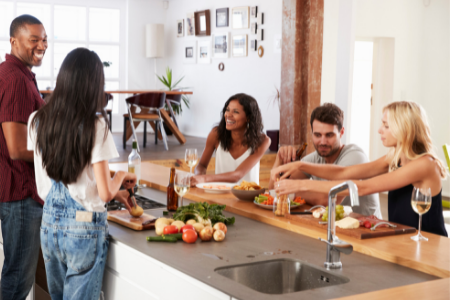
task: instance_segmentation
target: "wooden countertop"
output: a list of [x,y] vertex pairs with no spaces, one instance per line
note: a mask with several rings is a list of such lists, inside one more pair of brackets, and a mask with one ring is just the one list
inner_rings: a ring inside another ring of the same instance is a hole
[[[446,279],[422,283],[423,289],[433,290],[436,295],[445,295],[448,300],[449,294],[450,260],[450,239],[429,233],[425,233],[429,240],[428,242],[414,242],[409,238],[414,234],[407,234],[362,240],[341,235],[342,239],[352,244],[355,251],[439,277]],[[315,227],[307,226],[296,221],[297,216],[292,216],[288,219],[275,217],[271,211],[259,208],[251,202],[239,201],[232,193],[220,194],[205,193],[202,189],[192,188],[185,197],[191,201],[225,204],[227,211],[262,222],[314,238],[326,238],[326,231]],[[143,162],[141,168],[141,174],[142,182],[155,189],[165,191],[168,183],[170,169],[159,165]],[[413,286],[408,286],[369,293],[378,297],[394,295],[400,290],[403,296],[408,291],[416,298],[417,293],[413,292],[418,288]],[[110,164],[110,171],[127,170],[127,163]]]

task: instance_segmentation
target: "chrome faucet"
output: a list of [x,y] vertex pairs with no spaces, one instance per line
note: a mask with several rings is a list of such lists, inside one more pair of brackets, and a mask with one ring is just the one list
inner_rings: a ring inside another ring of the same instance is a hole
[[326,261],[324,265],[328,270],[333,269],[342,269],[342,264],[340,260],[340,253],[349,254],[353,251],[353,246],[345,241],[339,240],[335,233],[335,220],[336,194],[348,188],[350,195],[350,201],[352,206],[359,206],[359,202],[358,191],[357,186],[351,181],[347,181],[332,188],[331,189],[328,196],[328,221],[327,240],[326,240],[320,238],[318,239],[328,244],[327,245]]

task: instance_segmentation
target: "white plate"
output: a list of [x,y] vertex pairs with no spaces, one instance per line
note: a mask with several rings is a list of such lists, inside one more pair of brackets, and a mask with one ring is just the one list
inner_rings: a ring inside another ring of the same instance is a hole
[[[253,203],[258,206],[264,209],[271,210],[273,210],[273,205],[265,205],[258,203],[255,201]],[[292,205],[292,202],[290,208],[291,209],[295,209],[303,205],[304,204]]]
[[[231,192],[231,188],[237,184],[238,183],[219,182],[212,182],[208,183],[205,183],[197,184],[196,187],[203,190],[207,193],[226,193]],[[213,185],[217,185],[226,186],[230,188],[226,190],[222,189],[206,188],[203,187],[206,186],[210,186]]]

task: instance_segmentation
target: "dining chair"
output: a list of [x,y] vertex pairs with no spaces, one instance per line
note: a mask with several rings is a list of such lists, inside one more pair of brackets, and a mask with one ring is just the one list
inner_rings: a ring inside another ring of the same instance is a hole
[[[144,93],[133,96],[126,99],[128,114],[123,114],[124,120],[123,148],[126,149],[126,129],[127,121],[130,122],[135,140],[138,141],[134,124],[134,122],[144,122],[144,149],[146,146],[146,122],[156,122],[155,138],[155,142],[157,145],[157,133],[160,129],[166,151],[168,149],[167,136],[163,124],[163,120],[161,116],[160,110],[164,108],[166,98],[166,94],[163,92],[153,92],[151,93]],[[141,109],[147,109],[150,111],[143,113],[133,113],[131,109],[132,105],[141,107]],[[140,151],[139,146],[138,142],[138,151]]]
[[[177,127],[179,128],[174,112],[172,107],[172,103],[174,105],[181,106],[182,95],[180,94],[178,95],[167,95],[166,98],[166,102],[168,107],[171,114],[172,119]],[[173,90],[176,91],[183,91],[181,90]]]

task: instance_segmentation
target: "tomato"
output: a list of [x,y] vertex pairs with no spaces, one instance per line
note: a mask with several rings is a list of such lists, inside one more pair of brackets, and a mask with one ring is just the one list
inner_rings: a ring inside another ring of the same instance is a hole
[[174,234],[178,233],[178,229],[177,226],[173,225],[167,225],[169,226],[165,226],[163,230],[163,234],[165,235],[170,234]]
[[366,220],[364,223],[364,227],[371,229],[369,228],[371,228],[371,224],[370,221]]
[[187,224],[189,225],[185,225],[180,229],[180,233],[183,233],[187,230],[194,230],[195,232],[195,227],[194,229],[193,225]]
[[195,243],[197,239],[197,234],[195,230],[188,229],[186,230],[185,230],[182,236],[183,241],[187,243]]

